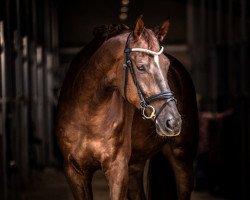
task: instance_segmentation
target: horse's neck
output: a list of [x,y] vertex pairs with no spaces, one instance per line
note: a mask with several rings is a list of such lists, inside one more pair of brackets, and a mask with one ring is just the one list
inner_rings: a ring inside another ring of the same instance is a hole
[[[111,121],[115,120],[119,121],[121,116],[121,118],[129,117],[126,112],[129,110],[133,109],[133,107],[125,101],[116,88],[113,87],[116,85],[117,75],[117,66],[123,67],[122,66],[123,47],[122,43],[118,42],[118,38],[111,39],[102,45],[92,57],[85,70],[79,77],[81,81],[77,83],[81,87],[80,90],[84,91],[81,96],[86,108],[86,113],[89,113],[90,117],[95,117],[96,116],[103,117]],[[117,47],[114,52],[113,46]]]
[[92,104],[94,103],[92,101],[88,101],[87,110],[89,110],[85,113],[87,114],[89,119],[89,123],[95,126],[97,126],[102,127],[111,131],[112,129],[116,129],[116,125],[117,126],[124,124],[127,121],[132,121],[134,109],[133,106],[126,102],[120,94],[118,90],[112,90],[114,91],[108,93],[110,94],[105,99],[101,100],[97,103]]
[[95,75],[91,71],[85,74],[84,82],[86,83],[81,84],[83,88],[81,90],[83,91],[82,96],[80,101],[84,105],[84,109],[86,114],[91,121],[95,121],[95,120],[99,121],[101,120],[106,121],[109,123],[115,123],[115,121],[121,121],[124,117],[127,108],[126,104],[128,104],[123,98],[120,94],[117,88],[112,87],[111,83],[108,81],[108,77],[105,75],[101,76]]

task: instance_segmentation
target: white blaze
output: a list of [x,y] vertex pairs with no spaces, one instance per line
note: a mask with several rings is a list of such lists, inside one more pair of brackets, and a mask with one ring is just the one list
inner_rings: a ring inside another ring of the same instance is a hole
[[[163,72],[162,71],[160,67],[159,58],[159,56],[158,55],[154,55],[154,61],[157,67],[157,74],[159,75],[160,79],[160,80],[164,80]],[[163,81],[164,85],[165,88],[166,86],[165,81]]]

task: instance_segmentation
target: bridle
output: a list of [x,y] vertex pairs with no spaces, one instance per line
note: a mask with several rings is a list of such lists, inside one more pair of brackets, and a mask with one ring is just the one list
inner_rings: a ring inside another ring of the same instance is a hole
[[[137,92],[141,101],[140,103],[141,109],[142,114],[144,119],[152,119],[155,121],[162,111],[167,105],[170,101],[176,101],[173,92],[169,91],[166,91],[149,97],[145,98],[142,92],[136,77],[130,55],[130,52],[143,52],[158,57],[163,51],[164,49],[161,45],[161,48],[159,52],[155,52],[147,49],[139,48],[130,48],[129,45],[131,33],[130,33],[127,39],[124,52],[125,54],[125,62],[123,65],[123,91],[125,99],[127,99],[126,96],[127,75],[127,68],[129,68],[133,81],[137,89]],[[157,113],[156,112],[154,107],[150,105],[153,102],[158,100],[165,100],[165,103],[162,105]],[[146,109],[151,109],[151,114],[149,115],[146,114]]]

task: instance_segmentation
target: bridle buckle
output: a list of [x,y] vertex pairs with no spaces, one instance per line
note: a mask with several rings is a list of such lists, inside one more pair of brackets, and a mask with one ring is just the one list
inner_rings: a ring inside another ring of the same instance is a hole
[[[144,119],[153,119],[154,120],[156,116],[156,112],[154,107],[150,105],[146,105],[142,107],[141,106],[142,114]],[[149,109],[147,108],[151,109],[151,111],[150,115],[147,115],[146,113],[146,109]]]

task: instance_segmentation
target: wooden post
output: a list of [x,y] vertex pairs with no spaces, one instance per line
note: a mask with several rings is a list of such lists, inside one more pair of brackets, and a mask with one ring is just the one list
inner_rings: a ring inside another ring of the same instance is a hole
[[216,15],[216,41],[217,45],[220,45],[222,41],[221,32],[221,9],[222,9],[221,4],[221,0],[217,0],[217,3],[216,8],[217,6]]
[[46,141],[45,141],[47,149],[46,155],[48,159],[49,164],[54,163],[55,161],[53,150],[54,143],[53,140],[53,106],[54,102],[53,97],[53,69],[58,66],[58,40],[57,17],[57,12],[55,2],[53,1],[46,0],[44,5],[46,10],[45,17],[44,22],[45,20],[45,29],[49,31],[44,33],[46,39],[44,42],[45,53],[44,78],[44,93],[46,101],[45,105],[46,115],[46,119],[45,123],[46,131],[45,133],[46,137]]
[[250,125],[249,114],[249,88],[247,88],[247,84],[249,77],[249,73],[247,73],[249,67],[247,64],[247,53],[247,42],[249,42],[247,36],[247,29],[246,31],[247,21],[246,22],[247,14],[247,1],[245,0],[241,0],[240,3],[240,31],[241,38],[240,47],[240,67],[238,68],[239,72],[239,79],[238,81],[240,90],[240,94],[241,98],[239,102],[240,108],[240,119],[241,125],[240,123],[241,131],[241,186],[241,192],[242,196],[241,199],[249,199],[250,197],[249,191],[250,183],[249,179],[250,173],[249,174],[250,160],[250,146],[249,148],[250,141],[249,132],[250,128],[249,123]]
[[28,184],[29,164],[29,145],[28,140],[29,142],[28,131],[28,106],[27,101],[28,103],[27,92],[28,94],[27,85],[27,65],[26,67],[27,62],[24,59],[23,53],[27,51],[27,44],[23,44],[23,41],[21,35],[21,9],[20,0],[16,0],[16,22],[17,26],[14,35],[14,41],[16,57],[15,64],[15,82],[16,92],[15,96],[16,100],[16,128],[17,126],[16,133],[16,150],[17,162],[19,173],[21,187]]
[[236,69],[234,61],[235,61],[233,53],[234,44],[234,40],[233,21],[233,10],[234,12],[233,5],[233,0],[228,0],[228,8],[227,27],[228,27],[227,29],[228,37],[227,35],[228,53],[228,61],[227,59],[228,65],[228,74],[227,72],[228,77],[229,91],[230,96],[236,95],[234,94],[236,93],[234,92],[239,91],[239,85],[237,82],[237,74],[238,69]]
[[0,114],[0,149],[1,147],[0,153],[1,151],[0,157],[2,162],[0,164],[0,175],[1,179],[0,186],[0,195],[2,196],[3,200],[7,200],[7,168],[7,160],[6,155],[7,157],[6,148],[6,142],[7,144],[6,137],[6,126],[5,128],[6,120],[6,71],[5,56],[5,52],[4,31],[4,22],[0,20],[0,64],[1,88],[0,101],[1,107]]
[[[210,109],[215,112],[218,110],[218,86],[219,82],[218,81],[219,77],[218,66],[218,60],[217,49],[216,38],[214,37],[216,30],[213,28],[216,26],[214,26],[216,18],[214,16],[213,4],[213,0],[209,0],[208,5],[208,19],[207,24],[208,22],[208,27],[207,32],[209,32],[207,35],[208,39],[208,43],[207,48],[211,48],[209,49],[211,50],[207,51],[209,63],[209,65],[205,66],[209,69],[206,69],[210,72],[209,74],[209,78],[211,81],[211,89],[210,94],[212,98],[211,99],[211,107]],[[219,1],[221,0],[217,0]]]

